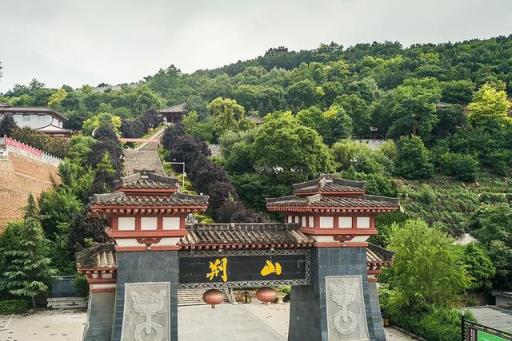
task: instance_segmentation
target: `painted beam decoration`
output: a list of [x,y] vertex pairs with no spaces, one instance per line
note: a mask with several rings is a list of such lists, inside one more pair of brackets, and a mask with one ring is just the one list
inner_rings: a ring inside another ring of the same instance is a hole
[[179,283],[181,288],[206,288],[263,286],[272,285],[305,285],[310,283],[310,257],[309,250],[300,249],[296,250],[269,250],[229,251],[219,252],[215,251],[183,252],[179,253]]

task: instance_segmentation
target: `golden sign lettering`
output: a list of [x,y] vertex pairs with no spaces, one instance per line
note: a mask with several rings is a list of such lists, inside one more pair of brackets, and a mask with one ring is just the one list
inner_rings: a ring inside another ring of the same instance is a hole
[[220,273],[223,282],[226,282],[228,278],[227,275],[227,264],[228,262],[226,257],[225,257],[221,259],[217,259],[213,262],[209,262],[209,266],[210,272],[206,274],[206,277],[211,281],[215,278],[219,276]]

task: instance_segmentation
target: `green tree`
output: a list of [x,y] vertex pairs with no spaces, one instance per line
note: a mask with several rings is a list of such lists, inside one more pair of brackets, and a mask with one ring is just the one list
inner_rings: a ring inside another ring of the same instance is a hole
[[113,166],[109,152],[105,152],[100,162],[96,165],[95,172],[95,177],[91,188],[91,192],[96,194],[103,193],[107,193],[113,190],[112,185],[116,177],[116,171]]
[[433,307],[440,308],[448,308],[459,302],[463,293],[470,285],[470,278],[467,273],[461,249],[453,243],[453,239],[436,229],[431,228],[424,222],[420,220],[408,220],[403,227],[394,224],[391,231],[388,248],[395,252],[393,266],[385,270],[384,278],[392,292],[389,305],[396,311],[402,310],[412,313],[418,313],[429,310]]
[[398,155],[396,163],[396,173],[401,176],[408,179],[427,179],[433,176],[433,166],[429,150],[425,147],[422,140],[416,136],[402,136],[398,144]]
[[50,108],[57,109],[61,109],[62,107],[61,105],[62,103],[68,95],[67,91],[63,88],[62,88],[58,90],[53,94],[52,94],[48,100],[48,105]]
[[315,129],[319,133],[321,129],[323,124],[324,119],[322,110],[318,106],[313,106],[308,108],[300,110],[296,116],[299,121],[304,125],[310,128]]
[[73,194],[73,193],[65,188],[52,188],[50,191],[42,192],[39,201],[40,215],[41,225],[47,238],[53,240],[59,236],[68,233],[70,224],[74,216],[80,212],[82,208],[82,204]]
[[213,123],[208,121],[204,122],[200,121],[198,113],[194,111],[191,111],[184,116],[182,120],[182,124],[184,129],[186,133],[200,139],[204,141],[213,142],[214,134],[211,128]]
[[502,121],[510,121],[512,120],[509,116],[509,111],[511,107],[511,103],[508,99],[505,91],[499,91],[487,83],[482,86],[475,94],[472,102],[468,106],[468,113],[470,121],[477,125],[485,123],[490,119],[498,119]]
[[376,102],[372,114],[374,123],[381,133],[385,133],[389,136],[398,139],[400,136],[413,134],[419,136],[426,141],[430,139],[431,133],[438,120],[436,113],[436,105],[439,101],[441,96],[441,91],[439,87],[439,83],[434,79],[409,79],[401,85],[396,88],[389,91]]
[[0,121],[0,137],[8,136],[11,137],[14,131],[17,127],[16,123],[11,115],[5,115]]
[[351,117],[346,113],[343,107],[337,105],[333,105],[324,112],[322,116],[323,120],[320,128],[320,132],[326,144],[331,145],[337,141],[341,139],[347,138],[351,137],[352,133],[353,126]]
[[337,171],[349,170],[367,174],[378,174],[389,175],[393,173],[394,165],[392,161],[385,155],[382,152],[370,150],[367,145],[359,142],[347,139],[348,140],[342,140],[334,144],[331,148],[332,153],[337,164]]
[[371,121],[370,108],[366,101],[355,94],[345,95],[340,96],[336,99],[335,104],[339,104],[352,119],[353,129],[354,135],[360,138],[369,137],[370,133],[370,125]]
[[253,148],[253,155],[255,162],[255,168],[263,173],[276,175],[288,182],[292,182],[298,180],[304,180],[316,176],[320,173],[327,173],[333,170],[333,163],[332,158],[327,147],[323,144],[322,139],[318,133],[312,129],[304,126],[289,112],[283,113],[275,113],[267,116],[264,123],[258,129],[256,133]]
[[467,267],[468,273],[472,279],[471,289],[475,290],[488,289],[492,287],[491,279],[495,276],[496,270],[486,250],[480,245],[476,243],[471,243],[464,247],[464,261]]
[[287,90],[287,102],[294,110],[298,110],[315,105],[320,99],[324,95],[322,89],[316,86],[314,82],[310,80],[304,79],[296,82],[290,85]]
[[208,109],[213,117],[214,119],[214,125],[217,136],[221,136],[225,131],[230,130],[236,131],[239,130],[243,130],[243,122],[245,119],[245,111],[244,107],[238,104],[237,101],[229,98],[218,97],[208,104]]
[[101,112],[84,121],[82,128],[82,133],[86,135],[91,135],[95,129],[99,128],[102,124],[106,124],[110,125],[119,136],[119,130],[121,126],[122,122],[120,117],[107,112]]
[[500,203],[495,205],[483,205],[475,212],[470,222],[470,228],[473,234],[486,248],[496,268],[496,278],[495,282],[498,287],[512,289],[512,236],[510,224],[512,220],[512,208],[506,203]]
[[36,297],[47,292],[49,283],[52,275],[56,274],[55,269],[51,268],[51,260],[45,254],[45,243],[42,228],[36,219],[31,217],[22,222],[8,224],[6,235],[16,236],[11,241],[3,243],[2,251],[6,261],[6,268],[0,275],[0,288],[7,290],[11,295],[30,298],[34,308]]
[[25,206],[24,213],[24,219],[33,218],[37,220],[39,217],[39,210],[35,199],[32,193],[30,193],[27,201],[27,205]]
[[441,100],[448,103],[465,104],[469,103],[473,97],[473,93],[475,86],[471,81],[467,80],[454,80],[442,84],[442,96]]

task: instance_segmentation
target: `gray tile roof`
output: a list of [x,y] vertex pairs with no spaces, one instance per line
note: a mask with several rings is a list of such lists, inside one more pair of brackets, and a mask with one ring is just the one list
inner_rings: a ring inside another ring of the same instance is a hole
[[367,247],[367,261],[370,262],[392,262],[393,256],[394,256],[394,252],[385,249],[379,246],[372,244],[369,243]]
[[104,243],[102,244],[98,244],[93,247],[84,250],[76,254],[76,262],[77,268],[82,269],[117,269],[117,262],[115,250],[115,245],[112,243]]
[[206,206],[208,203],[208,196],[202,195],[191,195],[180,193],[173,193],[172,195],[158,196],[128,195],[123,192],[113,192],[115,193],[99,194],[95,194],[91,203],[94,205],[131,206]]
[[191,226],[187,228],[188,234],[180,240],[180,245],[191,248],[200,247],[207,245],[215,245],[219,246],[226,245],[237,245],[242,248],[246,247],[255,246],[263,248],[273,248],[310,247],[314,242],[313,238],[306,235],[298,230],[299,226],[296,224],[272,223],[234,223],[232,224],[208,224]]
[[365,183],[361,181],[357,181],[341,179],[328,174],[329,175],[323,175],[316,179],[301,183],[295,184],[293,185],[295,194],[320,193],[364,193],[364,189]]
[[179,104],[165,108],[158,110],[159,113],[171,113],[169,112],[184,113],[186,110],[186,103],[183,103]]
[[318,207],[341,208],[363,207],[374,208],[398,208],[399,203],[398,199],[379,196],[368,195],[344,196],[328,196],[319,194],[303,197],[295,195],[275,198],[267,198],[267,208],[271,210],[274,208],[295,206],[293,207],[309,207],[313,208]]
[[118,189],[120,187],[134,189],[147,189],[151,188],[160,189],[167,189],[178,188],[178,180],[172,177],[155,174],[151,172],[145,171],[143,170],[131,175],[123,177],[117,184]]

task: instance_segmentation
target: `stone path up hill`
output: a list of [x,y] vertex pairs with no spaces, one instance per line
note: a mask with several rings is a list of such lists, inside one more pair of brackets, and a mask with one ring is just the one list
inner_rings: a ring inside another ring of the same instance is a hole
[[157,142],[152,142],[156,139],[158,141],[166,128],[162,128],[151,137],[150,141],[145,143],[138,148],[132,149],[124,149],[124,174],[129,175],[134,173],[138,170],[154,170],[155,173],[161,175],[166,175],[158,154],[158,149],[159,143]]
[[50,162],[44,153],[41,151],[13,140],[6,143],[4,139],[0,139],[0,233],[4,230],[8,222],[21,218],[23,214],[23,209],[26,205],[27,198],[31,192],[37,198],[41,192],[49,189],[54,182],[59,184],[60,180],[58,173],[58,159],[54,158]]

